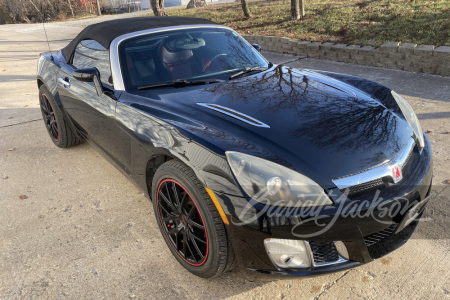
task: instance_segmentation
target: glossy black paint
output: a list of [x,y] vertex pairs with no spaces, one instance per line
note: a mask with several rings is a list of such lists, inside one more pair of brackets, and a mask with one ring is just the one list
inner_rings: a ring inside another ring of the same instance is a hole
[[[239,151],[264,158],[298,171],[314,180],[326,188],[334,188],[331,179],[355,173],[385,161],[395,155],[406,143],[413,133],[408,124],[393,110],[387,107],[380,101],[363,92],[353,88],[355,96],[332,86],[336,84],[350,90],[350,85],[314,73],[281,66],[273,66],[270,70],[236,80],[201,87],[169,88],[134,92],[139,96],[127,95],[119,100],[145,113],[158,115],[162,118],[197,137],[201,143],[206,141],[220,148],[222,154],[227,150]],[[270,128],[258,128],[209,109],[197,105],[198,101],[217,104],[239,111],[270,125]]]
[[[343,241],[349,252],[350,261],[339,265],[313,268],[306,270],[277,270],[270,261],[263,246],[264,238],[298,239],[295,234],[308,234],[317,232],[322,228],[313,222],[308,222],[300,226],[294,227],[301,221],[307,219],[311,216],[293,213],[286,210],[273,210],[280,212],[269,217],[265,216],[255,218],[254,216],[261,216],[257,208],[250,209],[246,206],[245,214],[241,212],[243,199],[223,194],[217,194],[233,210],[230,230],[234,247],[242,256],[240,263],[248,269],[268,274],[299,276],[304,275],[314,275],[342,270],[353,267],[359,264],[367,263],[391,252],[402,246],[414,232],[417,222],[413,222],[399,233],[388,238],[378,245],[376,254],[370,252],[364,241],[364,237],[389,227],[390,222],[399,223],[404,215],[400,213],[393,218],[385,214],[386,210],[395,210],[394,206],[402,207],[410,207],[414,201],[421,201],[431,195],[432,173],[431,148],[427,138],[422,154],[415,148],[413,156],[405,168],[405,174],[412,174],[401,184],[384,189],[375,204],[366,206],[359,205],[366,199],[372,200],[375,194],[371,192],[362,195],[356,199],[345,199],[335,204],[336,206],[311,215],[314,219],[320,219],[321,224],[335,224],[326,231],[306,240],[313,241]],[[346,215],[347,209],[355,208],[355,212]],[[253,218],[254,222],[242,224],[247,220]],[[370,209],[372,213],[367,214]]]
[[[38,68],[38,84],[46,84],[60,106],[70,126],[81,136],[90,142],[148,195],[153,172],[161,162],[170,159],[178,159],[194,170],[201,182],[216,193],[226,214],[233,222],[227,229],[239,261],[246,268],[274,274],[301,275],[333,271],[354,266],[371,260],[363,241],[364,236],[383,229],[383,225],[370,218],[355,219],[338,217],[334,227],[315,239],[332,241],[345,240],[353,262],[338,267],[278,272],[267,257],[262,242],[266,237],[294,238],[291,229],[297,218],[282,214],[276,219],[257,220],[243,226],[238,225],[244,218],[243,212],[249,200],[236,182],[225,157],[225,151],[237,151],[267,159],[297,171],[311,178],[329,192],[336,205],[322,213],[331,219],[337,214],[337,204],[369,199],[372,194],[362,195],[360,200],[342,198],[332,179],[363,170],[392,158],[414,134],[401,113],[388,88],[364,79],[340,74],[295,69],[280,65],[273,65],[269,70],[229,81],[202,86],[173,87],[127,92],[114,91],[112,86],[102,85],[104,92],[99,97],[95,83],[77,80],[74,76],[75,69],[66,63],[59,53],[52,62],[45,53],[40,57]],[[382,190],[387,203],[401,194],[410,200],[426,197],[431,183],[432,167],[429,140],[422,152],[416,149],[404,172],[409,175],[407,183]],[[221,105],[243,113],[268,124],[271,128],[259,128],[198,105],[199,102]],[[317,229],[314,225],[297,227],[303,234]],[[71,83],[69,88],[56,84],[59,77]],[[258,209],[254,208],[246,213],[255,213]]]

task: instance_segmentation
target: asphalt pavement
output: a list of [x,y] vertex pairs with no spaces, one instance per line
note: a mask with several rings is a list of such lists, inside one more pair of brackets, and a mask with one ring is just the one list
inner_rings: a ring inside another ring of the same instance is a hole
[[[450,77],[445,77],[296,57],[277,53],[262,52],[271,61],[299,68],[316,69],[355,75],[374,80],[394,89],[412,105],[431,141],[434,158],[434,189],[437,195],[428,206],[426,214],[428,221],[420,223],[414,236],[405,246],[381,259],[351,270],[310,278],[284,278],[248,280],[237,270],[226,273],[222,277],[209,280],[198,278],[183,269],[172,256],[161,236],[155,221],[151,204],[126,178],[87,143],[68,149],[59,149],[51,143],[43,123],[38,104],[38,92],[35,77],[38,54],[48,49],[42,24],[0,25],[0,299],[53,299],[57,298],[80,299],[219,298],[235,298],[326,299],[347,298],[450,299],[450,243],[448,226],[450,186],[444,182],[450,179]],[[113,17],[100,18],[45,24],[51,49],[55,50],[65,46],[85,25]]]

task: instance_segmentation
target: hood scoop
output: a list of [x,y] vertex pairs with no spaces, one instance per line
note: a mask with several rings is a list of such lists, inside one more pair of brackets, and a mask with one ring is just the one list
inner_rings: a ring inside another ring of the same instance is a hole
[[215,104],[201,103],[196,103],[199,105],[216,111],[234,118],[248,124],[258,127],[266,128],[270,128],[270,126],[252,117],[242,113],[234,110],[220,105]]

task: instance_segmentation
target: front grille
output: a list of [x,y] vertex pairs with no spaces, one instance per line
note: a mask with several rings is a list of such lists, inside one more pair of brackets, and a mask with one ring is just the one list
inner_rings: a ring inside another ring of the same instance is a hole
[[322,242],[310,241],[309,243],[314,260],[315,265],[318,265],[337,261],[339,258],[337,250],[333,242]]
[[348,194],[349,196],[358,194],[368,190],[373,189],[384,187],[385,185],[382,178],[379,178],[368,182],[352,186],[345,189],[343,189],[339,190],[343,193],[344,193],[348,190]]
[[370,247],[374,245],[388,237],[392,235],[395,231],[398,224],[396,223],[395,223],[383,230],[364,237],[364,241],[365,241],[367,247]]
[[[349,198],[356,195],[360,196],[373,196],[368,194],[372,194],[373,190],[379,189],[380,191],[388,189],[393,186],[395,186],[394,181],[390,175],[392,171],[390,165],[398,164],[401,168],[404,175],[403,182],[408,179],[411,181],[411,166],[414,162],[415,153],[414,149],[415,143],[413,139],[410,139],[405,147],[400,150],[395,157],[388,162],[383,162],[383,163],[365,170],[334,179],[332,180],[342,193],[348,192]],[[361,201],[367,199],[357,199]]]

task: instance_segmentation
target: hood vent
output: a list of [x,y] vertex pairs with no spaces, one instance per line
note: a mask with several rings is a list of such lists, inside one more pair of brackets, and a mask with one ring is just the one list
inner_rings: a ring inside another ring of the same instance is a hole
[[270,128],[270,126],[258,120],[247,115],[229,108],[220,105],[204,103],[196,103],[199,105],[211,109],[229,116],[246,123],[257,127],[268,128]]

